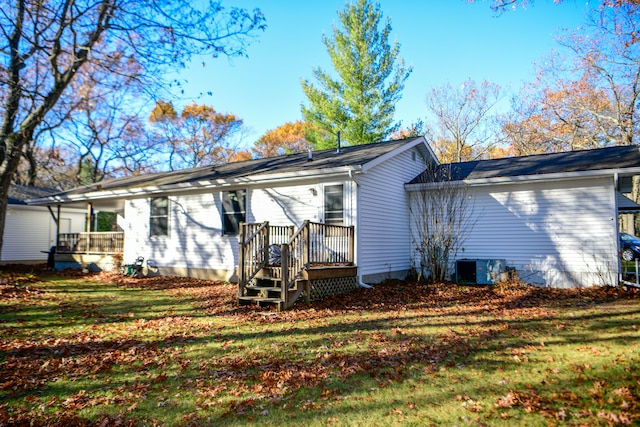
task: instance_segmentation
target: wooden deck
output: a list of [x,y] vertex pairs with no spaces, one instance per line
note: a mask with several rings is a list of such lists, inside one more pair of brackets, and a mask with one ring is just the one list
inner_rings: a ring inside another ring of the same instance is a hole
[[306,301],[310,300],[314,285],[329,281],[329,287],[340,288],[345,286],[331,285],[330,281],[350,281],[356,284],[357,269],[354,263],[354,227],[329,225],[305,221],[297,231],[287,226],[271,226],[268,222],[256,224],[242,224],[240,238],[238,298],[239,304],[277,305],[279,310],[290,308],[303,294]]

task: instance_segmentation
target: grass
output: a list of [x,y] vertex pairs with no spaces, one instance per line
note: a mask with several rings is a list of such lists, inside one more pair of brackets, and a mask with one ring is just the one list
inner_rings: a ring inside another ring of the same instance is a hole
[[640,423],[640,310],[638,290],[613,288],[563,291],[504,285],[490,288],[391,282],[282,313],[234,306],[234,285],[176,278],[121,279],[116,276],[76,277],[40,274],[19,288],[5,285],[0,296],[0,425],[154,425],[178,426],[199,425],[411,426],[463,426],[630,425]]

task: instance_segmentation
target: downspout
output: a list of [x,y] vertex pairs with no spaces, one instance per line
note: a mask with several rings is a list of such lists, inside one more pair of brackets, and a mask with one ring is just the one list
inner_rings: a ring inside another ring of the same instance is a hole
[[[360,185],[354,177],[352,168],[349,171],[349,177],[355,185],[356,198],[356,207],[355,211],[357,212],[356,219],[355,229],[356,234],[355,245],[356,247],[354,251],[355,253],[355,260],[356,267],[359,263],[359,252],[361,236],[361,228],[360,213],[359,209],[360,205]],[[371,285],[364,283],[360,270],[358,270],[357,281],[358,286],[368,289],[374,288]]]

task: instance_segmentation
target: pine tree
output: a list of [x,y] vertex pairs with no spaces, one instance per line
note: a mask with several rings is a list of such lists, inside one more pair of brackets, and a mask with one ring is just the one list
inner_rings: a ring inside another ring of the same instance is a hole
[[306,120],[315,126],[315,130],[308,134],[309,141],[317,148],[328,148],[336,146],[338,131],[345,145],[356,145],[380,141],[399,128],[400,124],[393,121],[396,103],[401,97],[401,92],[412,69],[405,65],[399,54],[399,46],[397,42],[389,44],[389,36],[392,28],[389,19],[383,20],[379,4],[366,0],[358,0],[352,4],[348,4],[338,15],[341,27],[334,26],[332,37],[323,36],[322,40],[327,49],[338,78],[334,78],[319,68],[313,69],[313,75],[318,83],[318,87],[306,80],[302,80],[302,87],[310,105],[302,105],[302,112]]

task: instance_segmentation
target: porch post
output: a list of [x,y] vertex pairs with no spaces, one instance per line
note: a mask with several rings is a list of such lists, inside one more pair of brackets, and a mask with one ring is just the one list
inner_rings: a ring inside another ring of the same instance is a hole
[[60,225],[61,211],[61,206],[59,203],[57,206],[57,211],[56,230],[56,241],[55,239],[56,252],[57,252],[59,244]]
[[91,221],[92,203],[89,202],[87,206],[87,211],[86,232],[86,248],[85,252],[88,254],[90,251],[90,239],[91,225]]

